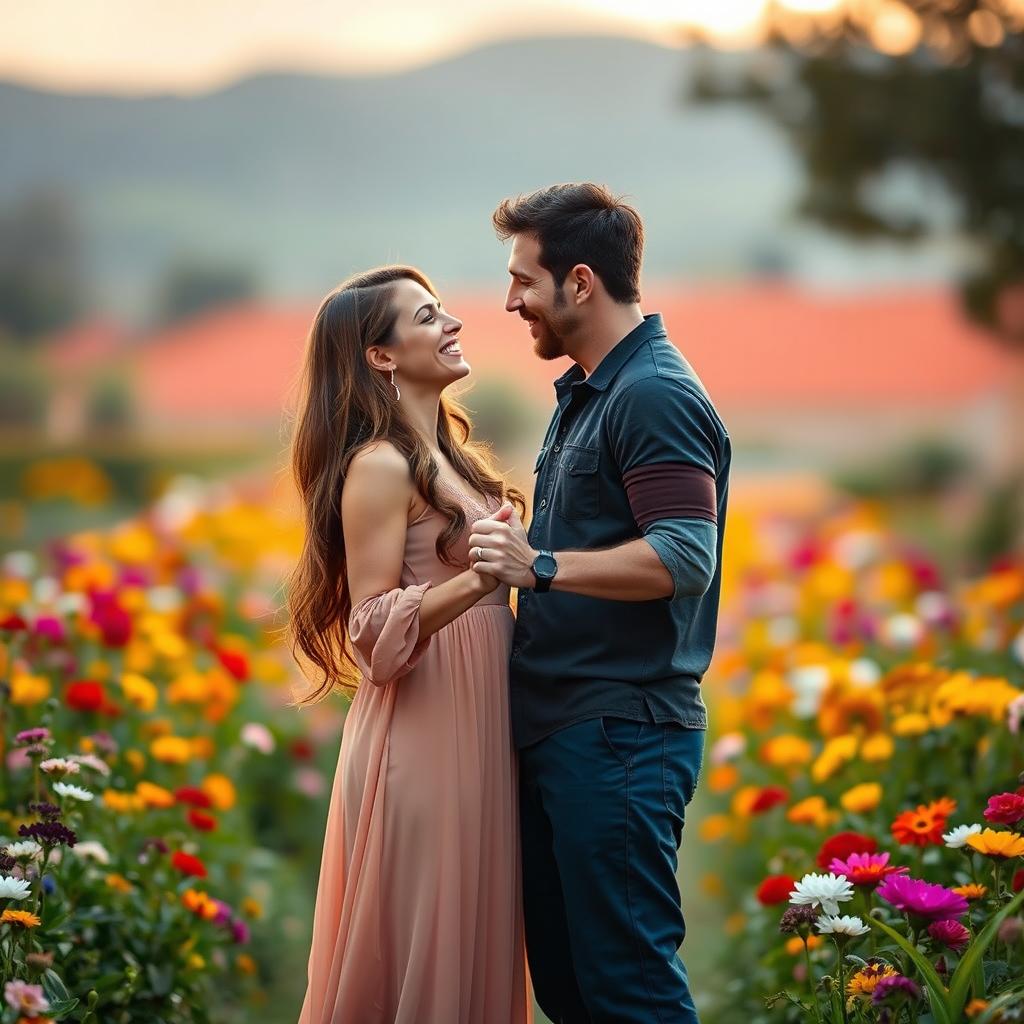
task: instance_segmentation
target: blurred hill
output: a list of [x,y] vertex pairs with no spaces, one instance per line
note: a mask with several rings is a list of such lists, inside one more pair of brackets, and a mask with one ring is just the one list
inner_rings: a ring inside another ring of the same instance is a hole
[[445,287],[502,278],[505,256],[490,230],[489,215],[500,198],[556,181],[591,178],[631,195],[649,224],[648,276],[737,276],[765,270],[852,284],[945,277],[952,256],[936,249],[913,252],[879,244],[866,251],[788,221],[801,173],[782,136],[769,122],[742,104],[686,105],[683,98],[700,61],[735,62],[737,58],[614,38],[547,38],[498,43],[413,72],[365,77],[258,76],[201,97],[63,95],[0,83],[0,134],[11,141],[0,164],[0,203],[11,203],[31,188],[50,187],[67,196],[80,218],[95,307],[140,315],[152,305],[155,279],[182,255],[251,269],[265,291],[278,297],[320,294],[353,269],[388,261],[418,262]]

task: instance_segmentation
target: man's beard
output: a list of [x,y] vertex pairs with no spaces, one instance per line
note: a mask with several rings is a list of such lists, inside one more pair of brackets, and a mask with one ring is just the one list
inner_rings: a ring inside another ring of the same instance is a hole
[[566,354],[565,338],[576,326],[576,320],[568,311],[565,296],[561,289],[556,289],[554,305],[555,311],[549,316],[536,314],[540,336],[534,340],[534,351],[538,357],[545,360],[552,360],[560,358]]

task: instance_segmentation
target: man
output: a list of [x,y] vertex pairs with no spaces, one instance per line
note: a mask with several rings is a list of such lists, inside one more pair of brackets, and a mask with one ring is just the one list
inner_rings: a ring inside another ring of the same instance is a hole
[[694,794],[702,758],[707,715],[699,688],[713,651],[720,585],[722,541],[731,453],[730,439],[694,370],[668,340],[660,315],[642,315],[638,286],[644,242],[640,215],[600,186],[587,183],[554,186],[499,205],[493,218],[499,238],[512,240],[506,309],[527,321],[537,355],[546,360],[569,355],[575,365],[555,382],[557,405],[535,465],[535,495],[529,535],[509,509],[474,524],[470,550],[473,567],[520,589],[511,664],[512,721],[520,760],[520,795],[525,914],[529,964],[538,1002],[555,1024],[674,1024],[698,1020],[678,950],[686,933],[675,875],[685,807]]

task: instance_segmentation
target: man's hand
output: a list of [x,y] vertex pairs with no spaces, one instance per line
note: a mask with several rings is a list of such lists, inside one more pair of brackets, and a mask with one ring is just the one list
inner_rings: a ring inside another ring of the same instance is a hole
[[536,581],[531,566],[539,553],[530,546],[525,529],[515,509],[510,502],[506,502],[492,517],[474,522],[469,543],[470,565],[478,573],[492,575],[508,585],[519,588],[532,588]]

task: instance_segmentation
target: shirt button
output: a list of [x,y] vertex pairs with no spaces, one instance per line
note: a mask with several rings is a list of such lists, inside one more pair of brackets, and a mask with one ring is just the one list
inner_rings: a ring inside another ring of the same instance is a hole
[[561,444],[556,444],[552,450],[556,453],[560,452],[561,448]]
[[543,498],[540,503],[540,507],[545,508],[547,504],[547,499]]

